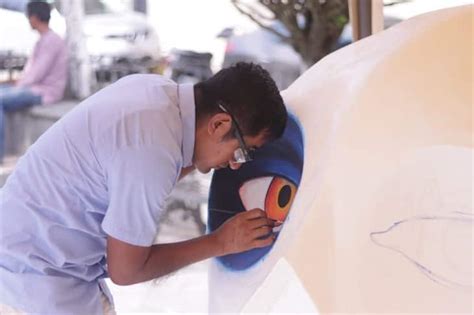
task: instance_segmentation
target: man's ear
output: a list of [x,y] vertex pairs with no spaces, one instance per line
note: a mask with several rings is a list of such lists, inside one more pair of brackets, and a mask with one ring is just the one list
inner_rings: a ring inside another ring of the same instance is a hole
[[212,137],[220,141],[221,141],[224,136],[230,131],[232,126],[232,122],[231,118],[228,114],[224,113],[219,113],[210,117],[207,127],[208,134]]

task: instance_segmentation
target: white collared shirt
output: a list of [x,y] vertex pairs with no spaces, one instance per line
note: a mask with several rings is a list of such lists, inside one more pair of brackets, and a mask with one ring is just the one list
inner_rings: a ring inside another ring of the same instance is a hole
[[157,232],[158,221],[166,199],[177,181],[181,168],[191,165],[194,147],[195,125],[195,105],[192,85],[180,85],[156,75],[131,75],[120,80],[85,100],[48,130],[22,157],[0,193],[0,302],[28,312],[97,314],[101,312],[100,290],[111,296],[101,279],[107,277],[106,262],[106,235],[134,245],[151,246]]

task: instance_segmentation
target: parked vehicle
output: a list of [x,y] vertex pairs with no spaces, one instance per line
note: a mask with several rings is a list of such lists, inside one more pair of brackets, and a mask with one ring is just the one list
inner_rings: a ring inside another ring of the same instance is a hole
[[[289,43],[285,42],[277,35],[263,28],[258,28],[252,31],[245,32],[232,28],[224,28],[217,36],[226,40],[226,48],[222,67],[227,67],[239,61],[255,62],[260,64],[268,70],[280,89],[284,89],[290,85],[293,81],[301,75],[302,71],[306,68],[299,54],[291,47]],[[352,30],[350,24],[347,24],[333,50],[335,50],[352,43]],[[281,34],[289,35],[289,32],[281,22],[276,21],[269,26]],[[385,29],[401,21],[401,19],[394,17],[385,17]]]
[[168,76],[174,81],[178,83],[196,83],[212,77],[211,63],[212,55],[211,53],[202,53],[186,50],[178,50],[176,49],[171,52],[169,63],[169,72]]
[[[159,40],[157,33],[147,20],[146,16],[142,13],[129,10],[118,10],[108,5],[108,2],[101,0],[84,0],[85,17],[84,18],[84,33],[86,37],[87,50],[91,56],[96,57],[105,56],[115,58],[147,59],[158,60],[161,55]],[[60,12],[62,7],[57,6]],[[55,1],[56,5],[61,1]]]
[[[301,73],[304,67],[301,57],[295,52],[291,46],[275,34],[263,28],[258,28],[249,32],[241,32],[240,30],[232,28],[226,28],[218,34],[218,38],[223,38],[227,41],[223,63],[222,67],[227,67],[239,61],[254,62],[261,64],[266,69],[267,69],[279,88],[283,89],[289,86]],[[274,22],[271,27],[283,34],[288,33],[285,27],[279,22]]]
[[[133,63],[143,61],[147,64],[151,61],[158,61],[161,55],[158,35],[152,26],[148,23],[144,14],[127,10],[119,10],[110,6],[110,2],[102,0],[84,0],[84,15],[83,28],[86,40],[86,47],[94,66],[102,69],[107,66],[111,66],[114,62],[126,59],[133,60]],[[32,50],[38,35],[30,27],[24,13],[28,0],[0,0],[0,19],[2,23],[0,30],[0,52],[16,56],[28,56]],[[61,1],[57,0],[53,3],[53,8],[51,14],[50,27],[59,34],[64,36],[66,31],[66,25],[64,17],[60,14],[61,10]]]

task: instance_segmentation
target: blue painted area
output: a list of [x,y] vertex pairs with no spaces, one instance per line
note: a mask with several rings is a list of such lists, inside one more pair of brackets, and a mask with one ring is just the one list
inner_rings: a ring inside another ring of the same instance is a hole
[[[293,114],[289,113],[287,125],[283,135],[281,138],[266,145],[255,152],[253,161],[245,164],[238,170],[234,171],[227,168],[214,172],[209,197],[209,208],[208,231],[214,231],[229,218],[240,212],[246,211],[239,196],[239,188],[247,181],[255,178],[269,176],[278,176],[286,179],[294,184],[298,187],[302,176],[304,153],[304,146],[302,130],[297,119]],[[264,248],[255,249],[242,253],[229,255],[217,258],[227,269],[234,271],[245,270],[253,266],[264,258],[267,253],[271,250],[272,246]],[[226,211],[214,211],[211,209],[222,209]]]

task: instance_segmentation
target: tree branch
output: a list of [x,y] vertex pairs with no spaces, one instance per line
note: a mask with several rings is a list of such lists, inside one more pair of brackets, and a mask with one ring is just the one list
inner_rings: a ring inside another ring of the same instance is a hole
[[284,4],[280,2],[276,3],[272,3],[267,0],[260,0],[261,4],[266,6],[285,27],[289,31],[290,35],[287,41],[289,43],[298,51],[299,47],[297,47],[299,43],[304,42],[305,37],[304,30],[299,27],[297,19],[297,15],[298,13],[296,9],[294,0],[290,0],[288,3]]
[[[252,0],[231,0],[235,8],[241,13],[245,15],[262,28],[276,35],[289,43],[301,56],[308,66],[313,64],[329,53],[333,50],[342,31],[344,26],[348,20],[348,2],[353,0]],[[288,30],[289,34],[271,26],[269,22],[274,20],[279,21]],[[274,18],[269,18],[267,13],[271,13]],[[395,1],[407,1],[405,0],[392,0]]]
[[243,7],[247,8],[247,12],[251,12],[254,17],[259,19],[262,20],[270,21],[275,19],[275,16],[269,17],[271,16],[266,16],[260,12],[251,5],[240,1],[241,0],[231,0],[234,4],[234,6],[239,5],[243,10]]
[[237,0],[232,0],[232,3],[237,10],[248,17],[258,25],[266,30],[267,30],[283,39],[285,41],[290,41],[291,38],[262,23],[256,16],[256,15],[262,15],[257,13],[255,9],[253,9],[249,6],[246,8],[250,11],[245,11],[241,6],[246,6]]

